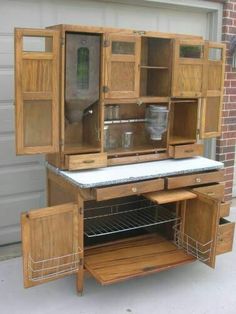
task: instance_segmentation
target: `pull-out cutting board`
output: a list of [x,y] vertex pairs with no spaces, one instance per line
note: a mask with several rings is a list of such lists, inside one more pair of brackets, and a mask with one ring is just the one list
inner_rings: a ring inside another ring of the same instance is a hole
[[180,201],[196,198],[198,196],[197,195],[189,191],[182,189],[176,189],[178,190],[174,190],[160,191],[147,193],[143,194],[144,197],[158,204],[162,204]]

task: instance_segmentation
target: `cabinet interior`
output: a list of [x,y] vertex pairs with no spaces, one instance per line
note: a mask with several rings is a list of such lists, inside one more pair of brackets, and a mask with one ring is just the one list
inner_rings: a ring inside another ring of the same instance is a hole
[[170,127],[169,144],[177,144],[192,143],[196,142],[197,138],[197,132],[198,110],[198,100],[176,100],[171,103],[170,122]]
[[[115,155],[128,155],[131,153],[137,153],[163,151],[167,150],[167,131],[164,132],[160,140],[152,140],[149,132],[146,126],[146,113],[148,106],[152,105],[163,106],[168,109],[168,103],[158,103],[154,104],[148,103],[143,103],[140,105],[136,103],[126,103],[113,105],[106,104],[104,107],[104,149],[110,156]],[[125,132],[132,132],[132,145],[128,148],[124,148],[124,145],[122,145],[122,137]],[[118,107],[119,116],[116,120],[110,117],[110,112],[116,108]]]
[[101,57],[101,35],[97,34],[79,33],[66,33],[65,47],[65,101],[64,116],[65,150],[67,153],[74,152],[95,152],[100,150],[99,127],[100,108],[99,103],[99,96]]
[[170,95],[171,66],[172,44],[171,39],[153,38],[143,37],[141,43],[141,54],[140,77],[140,96],[155,96],[164,97]]

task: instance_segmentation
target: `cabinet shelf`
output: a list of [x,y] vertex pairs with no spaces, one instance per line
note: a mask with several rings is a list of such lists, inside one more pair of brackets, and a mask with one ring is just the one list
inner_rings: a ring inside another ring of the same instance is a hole
[[166,151],[168,149],[166,148],[156,148],[150,145],[145,145],[147,146],[135,146],[131,148],[127,149],[121,147],[114,149],[107,150],[108,156],[129,155],[132,154],[155,153],[157,153]]
[[[88,237],[95,237],[113,234],[152,226],[156,225],[176,221],[180,219],[173,213],[164,207],[155,204],[149,201],[143,200],[145,201],[137,201],[131,202],[124,204],[119,204],[104,208],[110,212],[102,215],[90,217],[85,218],[85,235]],[[131,205],[132,209],[127,210]]]
[[131,123],[141,123],[146,122],[146,119],[123,119],[121,120],[105,120],[104,123],[105,125],[116,124]]

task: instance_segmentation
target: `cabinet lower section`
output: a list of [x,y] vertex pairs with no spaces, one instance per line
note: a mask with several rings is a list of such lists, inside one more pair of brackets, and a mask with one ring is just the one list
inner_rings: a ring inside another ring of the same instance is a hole
[[99,246],[100,247],[89,248],[85,250],[85,267],[96,279],[99,282],[103,285],[107,285],[128,279],[153,273],[162,271],[174,267],[195,261],[197,259],[190,255],[189,255],[182,249],[180,249],[170,241],[157,233],[150,234],[133,237],[120,240]]

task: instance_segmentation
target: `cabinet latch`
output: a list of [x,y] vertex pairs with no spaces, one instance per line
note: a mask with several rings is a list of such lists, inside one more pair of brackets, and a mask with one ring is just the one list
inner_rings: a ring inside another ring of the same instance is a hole
[[109,91],[109,90],[108,86],[103,86],[103,88],[102,89],[104,93],[108,93]]
[[110,41],[108,40],[104,40],[103,43],[103,47],[109,47],[110,45]]

